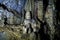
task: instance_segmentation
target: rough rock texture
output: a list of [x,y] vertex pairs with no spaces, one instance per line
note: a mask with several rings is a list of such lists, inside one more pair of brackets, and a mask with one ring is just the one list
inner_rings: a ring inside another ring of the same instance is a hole
[[23,8],[26,1],[27,0],[0,0],[0,4],[1,3],[5,5],[9,8],[13,9],[19,12],[21,12],[22,8]]

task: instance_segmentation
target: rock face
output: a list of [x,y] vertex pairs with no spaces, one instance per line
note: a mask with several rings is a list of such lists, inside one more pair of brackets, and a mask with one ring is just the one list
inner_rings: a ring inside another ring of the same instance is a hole
[[[20,24],[20,19],[11,12],[8,11],[3,9],[4,8],[0,7],[0,26],[4,27],[2,26],[4,26],[5,18],[6,18],[7,23],[10,24]],[[16,12],[16,14],[17,14],[17,13]]]
[[[5,5],[9,8],[13,9],[19,12],[20,13],[22,9],[23,8],[26,1],[27,0],[0,0],[0,4],[1,3]],[[12,4],[13,4],[13,5],[12,6]]]
[[[48,10],[45,16],[46,18],[46,20],[49,25],[51,35],[49,36],[53,37],[51,36],[54,35],[55,29],[55,27],[53,23],[53,11],[51,6],[49,7],[48,5],[48,9],[46,10]],[[51,39],[52,39],[53,38],[51,38]]]
[[38,18],[41,20],[43,20],[43,2],[42,1],[38,1],[37,3],[38,7]]
[[[60,29],[60,27],[59,27],[60,25],[59,24],[60,24],[60,22],[59,21],[60,19],[58,17],[57,18],[55,18],[56,17],[56,13],[53,12],[55,11],[55,7],[54,7],[54,4],[52,0],[48,0],[48,1],[46,0],[45,3],[47,2],[48,4],[43,4],[44,3],[43,1],[45,0],[2,0],[0,1],[0,5],[1,7],[0,7],[0,25],[1,27],[0,27],[0,31],[2,31],[0,34],[1,37],[0,37],[0,40],[55,40],[54,37],[57,38],[56,40],[59,38],[59,33],[60,33],[59,29]],[[4,9],[1,4],[3,4],[3,6],[5,5],[8,8],[8,10]],[[4,25],[5,20],[4,20],[7,17],[7,23],[8,23],[8,25]],[[59,13],[57,8],[57,13]],[[5,39],[6,37],[8,37],[8,39]],[[25,2],[26,2],[26,5],[25,5]],[[22,11],[25,10],[25,12]],[[24,21],[21,23],[21,21]],[[55,22],[58,21],[57,23]],[[57,18],[59,19],[57,20]],[[57,15],[58,16],[58,14]],[[21,20],[21,19],[23,19]],[[11,25],[11,24],[13,24]],[[19,24],[17,25],[17,24]],[[5,37],[5,36],[7,36]],[[23,9],[23,10],[22,9]],[[21,13],[21,14],[20,13]],[[60,15],[60,14],[59,14]],[[60,16],[59,16],[60,17]],[[24,18],[23,18],[24,17]],[[56,30],[55,30],[56,29]],[[2,30],[3,30],[3,31]],[[8,36],[9,36],[9,37]],[[12,37],[12,38],[11,38]]]

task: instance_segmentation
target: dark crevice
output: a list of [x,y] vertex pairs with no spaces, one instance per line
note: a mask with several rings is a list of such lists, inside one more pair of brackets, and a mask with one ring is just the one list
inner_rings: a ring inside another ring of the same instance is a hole
[[43,0],[43,20],[45,20],[45,16],[46,12],[49,2],[49,0]]
[[[44,22],[42,21],[37,17],[36,18],[40,24],[40,28],[38,32],[38,33],[41,37],[39,38],[42,40],[50,40],[50,37],[48,33],[47,33],[49,29],[48,26],[49,26],[45,20]],[[46,34],[44,31],[45,27],[46,29]]]

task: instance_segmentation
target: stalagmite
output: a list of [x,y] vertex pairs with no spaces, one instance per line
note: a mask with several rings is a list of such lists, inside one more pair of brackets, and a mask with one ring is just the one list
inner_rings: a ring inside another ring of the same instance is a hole
[[26,29],[29,29],[31,27],[29,25],[31,21],[30,18],[31,20],[30,13],[28,10],[25,15],[25,18],[24,23],[25,29],[24,29],[24,26],[23,29],[24,30],[26,31],[22,31],[25,33],[28,31]]

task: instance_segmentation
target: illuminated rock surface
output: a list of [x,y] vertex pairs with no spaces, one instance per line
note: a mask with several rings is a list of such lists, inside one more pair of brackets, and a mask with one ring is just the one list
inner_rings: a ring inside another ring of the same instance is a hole
[[21,12],[21,11],[25,4],[26,0],[0,0],[0,4],[1,3],[5,5],[9,8],[13,9],[19,12]]

